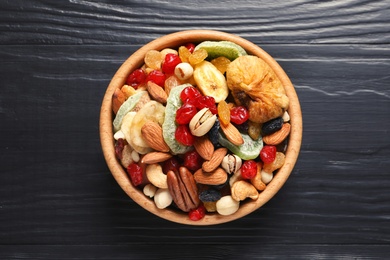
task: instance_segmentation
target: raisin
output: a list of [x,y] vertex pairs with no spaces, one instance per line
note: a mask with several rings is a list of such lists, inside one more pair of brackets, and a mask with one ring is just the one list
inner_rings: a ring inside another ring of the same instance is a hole
[[221,197],[221,192],[215,189],[208,189],[203,191],[199,193],[199,199],[204,202],[209,202],[218,201]]
[[230,121],[230,110],[227,104],[223,99],[222,101],[218,103],[217,109],[220,122],[225,126],[229,125]]
[[218,119],[217,118],[214,124],[210,130],[209,129],[208,136],[210,140],[216,149],[217,148],[221,146],[218,140],[219,139],[219,135],[220,123]]
[[278,118],[273,119],[264,123],[262,126],[262,134],[264,135],[268,135],[273,133],[281,129],[283,125],[284,121],[282,117],[278,117]]

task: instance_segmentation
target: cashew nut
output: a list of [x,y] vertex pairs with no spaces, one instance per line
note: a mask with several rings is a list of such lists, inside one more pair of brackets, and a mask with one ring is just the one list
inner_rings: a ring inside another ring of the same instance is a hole
[[241,180],[234,183],[231,189],[231,195],[234,200],[241,201],[247,199],[245,198],[250,198],[254,200],[256,200],[258,198],[259,194],[257,190],[253,185],[246,181],[242,180]]
[[156,163],[154,164],[147,165],[146,170],[145,169],[147,179],[155,186],[162,189],[166,189],[168,188],[167,179],[167,175],[164,174],[162,168],[159,164]]
[[257,163],[257,173],[255,177],[251,179],[250,180],[250,181],[255,188],[259,191],[263,191],[266,187],[266,185],[262,180],[261,175],[262,167],[262,163],[258,162]]

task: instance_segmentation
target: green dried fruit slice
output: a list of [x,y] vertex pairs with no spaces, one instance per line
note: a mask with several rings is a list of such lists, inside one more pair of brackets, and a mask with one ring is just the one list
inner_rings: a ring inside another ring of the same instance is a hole
[[175,138],[175,133],[177,126],[175,119],[176,119],[176,111],[182,106],[182,102],[180,98],[180,94],[185,87],[192,86],[189,84],[185,84],[174,87],[171,91],[168,98],[165,110],[165,117],[164,122],[162,126],[164,140],[171,150],[172,154],[183,154],[192,149],[190,146],[186,146],[179,143]]
[[120,129],[124,116],[129,112],[136,106],[138,102],[145,93],[147,93],[147,91],[140,91],[135,94],[129,97],[120,107],[117,113],[113,122],[114,132],[116,132]]
[[241,159],[246,160],[254,159],[258,157],[260,152],[263,147],[263,143],[261,135],[257,140],[253,140],[249,135],[245,133],[241,133],[242,136],[244,140],[243,144],[238,146],[233,144],[229,141],[226,138],[222,133],[219,133],[218,140],[221,145],[227,148],[233,153],[240,157]]
[[200,49],[204,49],[206,50],[208,54],[207,59],[211,60],[218,57],[223,56],[229,59],[229,60],[233,60],[240,56],[247,55],[246,51],[240,46],[238,44],[228,41],[205,41],[198,44],[195,48],[195,50]]

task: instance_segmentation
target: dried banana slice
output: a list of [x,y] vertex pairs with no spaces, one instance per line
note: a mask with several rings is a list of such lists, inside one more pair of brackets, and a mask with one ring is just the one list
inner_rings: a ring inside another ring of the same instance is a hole
[[202,62],[196,65],[193,73],[194,79],[198,87],[202,93],[206,96],[210,96],[214,98],[216,103],[226,99],[229,93],[229,90],[227,86],[226,80],[223,74],[210,62],[206,61],[202,61]]

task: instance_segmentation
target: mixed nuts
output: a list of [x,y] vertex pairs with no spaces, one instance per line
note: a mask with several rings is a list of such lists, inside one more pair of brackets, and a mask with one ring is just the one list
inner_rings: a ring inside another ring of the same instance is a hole
[[130,72],[125,85],[115,90],[112,99],[112,110],[115,116],[113,123],[116,156],[126,170],[133,185],[142,189],[145,196],[153,199],[157,207],[161,209],[171,207],[188,213],[188,217],[193,220],[199,220],[206,214],[230,215],[235,213],[243,201],[256,200],[285,161],[285,148],[291,128],[287,111],[289,100],[280,81],[270,67],[260,58],[249,55],[235,43],[223,41],[218,42],[206,41],[198,44],[188,43],[176,49],[151,50],[146,54],[143,67]]

